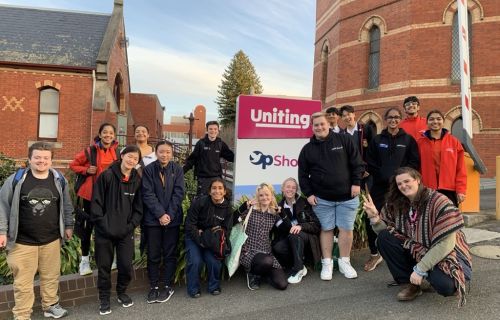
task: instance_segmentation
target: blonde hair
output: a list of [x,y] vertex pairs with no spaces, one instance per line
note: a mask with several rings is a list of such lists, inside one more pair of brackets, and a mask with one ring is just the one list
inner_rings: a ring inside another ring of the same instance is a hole
[[260,211],[261,209],[260,204],[258,201],[258,193],[262,190],[268,189],[271,194],[271,202],[269,206],[269,212],[273,214],[277,214],[278,206],[276,199],[274,188],[271,184],[267,183],[261,183],[256,189],[256,193],[257,203],[255,204],[255,208]]
[[291,182],[295,183],[297,189],[296,193],[299,194],[300,194],[300,188],[299,184],[295,178],[291,177],[290,177],[286,179],[282,182],[281,189],[282,193],[286,183],[290,181]]
[[324,117],[326,121],[327,115],[325,112],[319,111],[321,112],[316,112],[311,115],[310,119],[310,123],[312,124],[314,119],[321,118],[319,117]]

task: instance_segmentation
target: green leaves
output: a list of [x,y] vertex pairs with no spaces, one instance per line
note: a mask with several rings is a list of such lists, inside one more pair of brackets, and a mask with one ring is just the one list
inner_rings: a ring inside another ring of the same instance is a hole
[[222,76],[222,80],[219,86],[217,98],[215,102],[219,105],[219,117],[222,125],[227,125],[234,124],[236,113],[236,98],[241,94],[250,94],[253,87],[253,94],[259,94],[263,92],[263,89],[255,69],[247,55],[240,49],[234,56],[229,65],[225,70]]

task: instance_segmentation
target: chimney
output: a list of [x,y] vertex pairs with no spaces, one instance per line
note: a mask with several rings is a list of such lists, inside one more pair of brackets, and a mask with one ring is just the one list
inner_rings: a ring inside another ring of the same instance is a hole
[[114,0],[114,7],[121,6],[119,7],[123,7],[123,0]]

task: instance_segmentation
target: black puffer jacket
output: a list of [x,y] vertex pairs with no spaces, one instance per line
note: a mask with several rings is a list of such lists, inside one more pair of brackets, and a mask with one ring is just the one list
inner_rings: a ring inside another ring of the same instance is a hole
[[134,228],[140,224],[143,212],[143,205],[141,193],[141,180],[135,169],[133,169],[128,181],[123,181],[123,175],[121,172],[119,162],[115,162],[97,178],[94,188],[91,206],[91,220],[95,225],[96,233],[100,236],[112,239],[122,239],[133,231]]

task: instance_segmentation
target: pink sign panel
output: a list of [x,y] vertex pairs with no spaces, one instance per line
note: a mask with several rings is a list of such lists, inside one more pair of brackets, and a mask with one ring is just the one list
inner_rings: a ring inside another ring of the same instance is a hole
[[308,138],[312,136],[312,130],[310,126],[310,115],[321,110],[321,102],[316,100],[290,99],[286,98],[240,95],[238,99],[237,113],[238,111],[237,138],[240,139],[297,138]]

